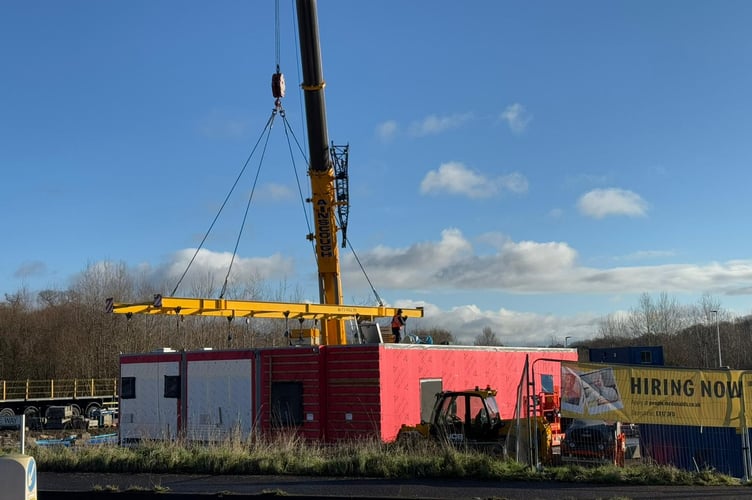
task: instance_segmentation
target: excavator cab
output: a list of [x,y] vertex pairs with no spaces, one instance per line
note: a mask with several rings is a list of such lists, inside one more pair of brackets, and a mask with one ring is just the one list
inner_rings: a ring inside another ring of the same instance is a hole
[[498,437],[498,430],[500,421],[498,406],[495,399],[495,390],[482,389],[463,391],[450,391],[437,394],[437,398],[434,408],[430,431],[434,437],[443,438],[455,444],[475,444],[487,442],[495,442]]

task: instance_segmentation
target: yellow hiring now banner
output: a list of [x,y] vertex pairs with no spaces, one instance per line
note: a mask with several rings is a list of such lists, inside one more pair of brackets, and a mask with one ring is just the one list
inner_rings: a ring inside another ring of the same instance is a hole
[[[752,419],[752,374],[737,370],[703,370],[672,368],[575,363],[562,363],[561,386],[561,404],[562,416],[572,418],[595,418],[610,421],[718,427],[740,427],[745,416],[748,426]],[[746,401],[746,410],[742,407],[744,386],[750,394]]]

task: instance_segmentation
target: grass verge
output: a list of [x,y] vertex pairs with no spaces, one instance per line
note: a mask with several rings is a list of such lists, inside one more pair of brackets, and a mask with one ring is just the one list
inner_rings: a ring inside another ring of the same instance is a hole
[[28,446],[27,453],[34,456],[39,471],[113,473],[175,473],[251,475],[287,475],[392,478],[450,478],[504,481],[555,481],[609,484],[711,485],[740,485],[738,479],[711,470],[687,471],[668,466],[640,464],[621,468],[610,466],[588,467],[572,465],[545,468],[537,470],[519,463],[471,450],[462,450],[445,443],[430,441],[405,444],[374,441],[345,442],[334,445],[307,442],[297,436],[278,436],[274,438],[230,439],[220,442],[199,444],[188,442],[143,442],[135,446],[98,445],[63,447]]

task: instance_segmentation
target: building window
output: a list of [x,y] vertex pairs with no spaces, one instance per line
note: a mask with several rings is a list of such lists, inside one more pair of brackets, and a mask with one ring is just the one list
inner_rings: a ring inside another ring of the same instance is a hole
[[300,382],[273,382],[271,389],[271,418],[272,426],[279,428],[284,427],[293,427],[303,424],[303,384]]
[[180,376],[174,376],[164,375],[164,398],[180,398]]
[[555,390],[554,376],[550,374],[541,374],[541,392],[548,394],[553,394]]
[[136,395],[136,377],[121,377],[121,399],[135,399]]
[[640,359],[642,364],[652,364],[652,352],[650,351],[641,351],[640,354]]

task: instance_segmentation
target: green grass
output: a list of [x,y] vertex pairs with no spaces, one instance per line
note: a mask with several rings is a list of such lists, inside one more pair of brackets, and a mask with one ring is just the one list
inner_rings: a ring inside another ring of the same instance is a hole
[[27,446],[27,454],[34,456],[39,471],[69,472],[234,474],[241,475],[301,475],[345,477],[402,478],[454,478],[505,481],[542,481],[581,482],[605,484],[715,485],[740,485],[740,480],[709,470],[693,472],[666,466],[640,464],[621,468],[610,466],[588,467],[571,465],[545,468],[537,470],[519,463],[479,452],[458,449],[447,444],[430,441],[403,443],[382,443],[378,441],[361,441],[331,445],[307,442],[296,436],[279,436],[275,438],[231,439],[219,443],[201,444],[182,442],[143,442],[136,446],[124,447],[108,445],[61,447],[45,447]]

